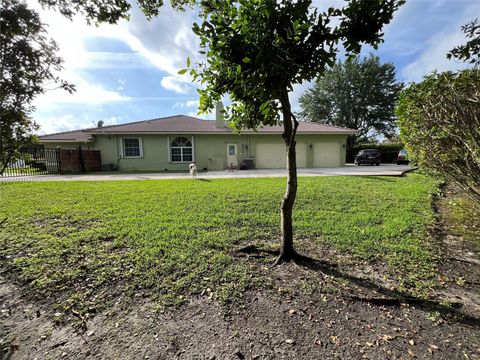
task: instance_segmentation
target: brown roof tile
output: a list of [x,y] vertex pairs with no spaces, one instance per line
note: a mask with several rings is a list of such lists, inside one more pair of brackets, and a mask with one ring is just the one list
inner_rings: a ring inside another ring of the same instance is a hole
[[[216,128],[215,121],[198,119],[194,117],[183,115],[174,116],[116,125],[108,126],[86,130],[86,132],[93,134],[103,133],[108,134],[159,133],[234,133],[230,127]],[[310,133],[317,134],[354,134],[356,130],[309,122],[300,122],[297,133],[302,134],[306,134]],[[258,129],[257,133],[282,133],[284,127],[280,126],[267,126]],[[242,133],[256,133],[252,130],[243,130]]]
[[84,131],[90,130],[86,129],[84,130],[79,130],[56,133],[38,136],[38,139],[42,142],[88,142],[92,140],[92,135]]
[[[109,126],[57,133],[39,136],[40,142],[88,142],[92,140],[92,135],[97,134],[132,134],[155,133],[210,133],[214,134],[229,133],[235,133],[230,127],[217,128],[214,121],[210,120],[206,120],[184,115],[177,115],[168,117]],[[356,130],[309,122],[300,122],[297,132],[299,134],[354,134]],[[277,134],[281,134],[283,130],[283,126],[266,126],[261,128],[256,132],[252,130],[243,130],[242,133]]]

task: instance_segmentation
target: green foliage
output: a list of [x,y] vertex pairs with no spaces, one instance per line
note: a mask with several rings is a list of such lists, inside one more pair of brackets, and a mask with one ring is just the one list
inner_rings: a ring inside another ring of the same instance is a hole
[[313,87],[305,92],[300,98],[301,116],[309,121],[350,128],[358,130],[354,143],[365,141],[370,133],[382,134],[388,137],[394,133],[396,128],[396,120],[394,108],[399,92],[403,85],[395,81],[395,66],[391,63],[381,64],[378,56],[371,56],[361,59],[357,57],[348,59],[344,62],[340,61],[318,78]]
[[463,45],[458,46],[453,49],[447,54],[447,58],[450,59],[455,58],[465,62],[468,62],[476,66],[480,66],[480,23],[478,23],[478,18],[473,21],[463,26],[462,26],[461,30],[465,33],[467,38],[472,39]]
[[3,1],[0,10],[0,41],[1,45],[0,58],[0,164],[0,176],[8,164],[16,159],[20,147],[33,142],[33,132],[37,129],[37,125],[30,117],[33,108],[31,104],[34,98],[45,91],[45,82],[51,82],[56,83],[67,91],[73,91],[73,87],[60,79],[54,74],[62,69],[62,60],[56,56],[57,46],[53,41],[47,38],[45,28],[36,12],[28,8],[25,4],[15,0]]
[[[289,113],[288,92],[296,84],[313,79],[334,63],[337,52],[337,45],[340,41],[350,52],[359,51],[362,43],[375,45],[381,42],[380,29],[388,22],[401,2],[397,1],[352,1],[343,9],[331,8],[322,13],[313,7],[310,0],[288,1],[265,0],[239,1],[212,0],[203,4],[203,23],[194,25],[193,30],[200,38],[202,51],[206,56],[206,61],[199,64],[192,74],[194,79],[198,80],[206,87],[200,91],[200,110],[206,112],[213,108],[223,94],[228,94],[234,103],[227,110],[227,118],[231,120],[236,128],[256,128],[262,125],[272,125],[280,122],[280,113]],[[360,28],[361,23],[370,25]]]
[[413,84],[402,92],[397,108],[402,140],[414,161],[424,169],[444,176],[450,181],[458,185],[469,193],[478,203],[480,200],[480,69],[472,69],[454,73],[450,72],[428,75],[419,84]]
[[464,193],[460,192],[452,194],[448,194],[447,199],[442,199],[445,209],[442,213],[444,224],[449,234],[459,238],[474,250],[480,253],[480,239],[479,235],[480,231],[480,204],[475,202]]
[[[277,210],[285,179],[269,178],[265,179],[221,179],[208,182],[183,180],[87,182],[0,183],[0,219],[9,218],[0,229],[0,256],[6,269],[13,269],[22,281],[31,285],[35,293],[56,298],[67,310],[101,306],[120,293],[130,294],[143,293],[158,300],[162,304],[177,304],[201,294],[226,302],[240,300],[246,288],[268,285],[268,275],[262,275],[264,266],[271,264],[272,259],[267,258],[259,263],[234,256],[232,249],[253,243],[271,249],[276,247],[279,234]],[[403,279],[403,286],[415,291],[435,270],[428,228],[434,217],[430,202],[437,185],[431,178],[413,175],[399,178],[334,177],[300,178],[300,185],[306,190],[299,194],[298,203],[294,211],[297,232],[308,248],[332,249],[339,253],[339,260],[347,255],[359,264],[368,261],[386,263],[392,281]]]
[[353,148],[358,150],[365,149],[378,149],[381,151],[397,151],[397,152],[403,149],[404,145],[401,143],[366,143],[362,144],[358,144]]
[[[132,2],[127,0],[91,0],[87,1],[83,0],[38,0],[43,6],[57,10],[63,15],[71,20],[75,14],[79,13],[83,15],[89,23],[107,23],[114,24],[123,19],[129,19],[129,12],[132,6]],[[160,9],[164,4],[164,0],[137,0],[138,5],[142,11],[149,19],[159,15]],[[178,10],[182,10],[186,6],[192,6],[197,0],[170,0],[172,7]]]

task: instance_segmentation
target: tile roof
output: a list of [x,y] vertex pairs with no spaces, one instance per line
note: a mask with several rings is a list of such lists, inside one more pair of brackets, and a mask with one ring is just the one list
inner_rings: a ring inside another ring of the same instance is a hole
[[[91,129],[86,132],[93,134],[103,133],[108,134],[159,133],[235,133],[230,127],[216,128],[215,121],[209,120],[204,120],[189,116],[183,115],[178,115],[142,121]],[[302,134],[354,134],[356,130],[309,122],[300,122],[297,133]],[[283,132],[283,127],[279,125],[277,126],[266,126],[258,129],[256,132],[252,130],[242,130],[242,133],[264,133],[279,134]]]
[[88,142],[92,140],[92,135],[86,132],[90,129],[83,130],[79,130],[56,133],[38,136],[38,139],[43,142]]
[[[54,142],[70,141],[79,142],[87,142],[92,140],[92,135],[99,134],[132,134],[165,133],[188,133],[195,134],[199,133],[214,134],[222,134],[235,133],[229,126],[217,128],[214,121],[210,120],[206,120],[184,115],[173,116],[129,123],[117,125],[106,126],[99,128],[93,128],[39,136],[39,141]],[[309,122],[300,122],[297,132],[299,134],[354,134],[356,130]],[[277,126],[266,126],[258,129],[256,132],[252,130],[242,130],[242,133],[279,134],[283,133],[283,127],[279,125]]]

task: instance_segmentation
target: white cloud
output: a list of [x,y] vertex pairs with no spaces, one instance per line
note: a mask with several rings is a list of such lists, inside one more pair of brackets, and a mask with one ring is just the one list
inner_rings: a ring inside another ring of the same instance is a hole
[[101,117],[97,120],[89,119],[87,116],[83,117],[79,117],[72,114],[67,114],[62,116],[41,116],[36,120],[40,124],[39,135],[70,131],[81,129],[97,127],[99,121],[103,121],[104,126],[120,124],[123,119],[117,116],[112,116],[101,119]]
[[[122,21],[116,25],[104,24],[97,26],[89,26],[81,15],[77,16],[71,21],[65,18],[57,12],[53,10],[42,9],[36,1],[28,0],[30,6],[36,9],[40,14],[42,21],[47,24],[49,34],[59,45],[59,54],[64,60],[64,70],[60,76],[77,86],[77,92],[73,95],[60,91],[49,92],[37,99],[36,103],[38,110],[46,110],[54,104],[63,103],[82,103],[99,104],[107,102],[129,100],[117,92],[89,82],[85,80],[80,69],[104,68],[139,67],[153,66],[167,73],[161,80],[161,84],[164,88],[180,93],[186,93],[190,90],[191,78],[188,76],[178,77],[178,70],[185,67],[185,63],[188,56],[194,59],[198,48],[198,40],[191,30],[195,15],[191,9],[181,13],[175,11],[166,3],[158,17],[149,22],[137,7],[133,7],[130,22]],[[125,42],[134,53],[90,52],[85,47],[86,40],[93,37],[119,40]],[[116,90],[124,90],[122,83]]]
[[54,105],[63,104],[87,104],[98,105],[111,102],[127,101],[132,99],[115,91],[105,89],[103,86],[96,84],[92,84],[74,73],[71,73],[63,77],[68,81],[76,85],[76,91],[72,94],[69,93],[61,89],[50,90],[36,98],[34,104],[38,110],[44,111]]
[[68,114],[63,116],[57,117],[45,118],[40,121],[40,128],[39,133],[40,135],[61,132],[65,131],[78,130],[78,123],[75,119],[74,115]]
[[480,13],[480,3],[473,1],[463,1],[460,5],[453,1],[438,0],[440,1],[407,1],[394,16],[392,23],[385,28],[385,43],[379,48],[381,53],[402,63],[402,58],[408,60],[399,73],[402,81],[419,81],[427,74],[435,70],[441,71],[465,69],[466,64],[447,59],[446,55],[454,46],[467,42],[465,35],[461,32],[460,27],[473,19],[474,15]]
[[313,86],[313,82],[305,82],[301,84],[297,84],[293,86],[293,91],[289,93],[290,101],[293,112],[297,112],[301,111],[299,100],[302,94],[307,90]]
[[428,41],[420,56],[413,62],[404,67],[401,72],[403,78],[407,81],[422,81],[423,76],[436,70],[439,71],[457,70],[469,67],[469,65],[452,60],[446,59],[446,54],[456,45],[464,41],[464,36],[458,30],[457,32],[448,34],[444,33],[437,34]]
[[189,101],[182,102],[178,102],[173,105],[173,108],[194,108],[192,107],[198,108],[199,104],[199,100],[187,100]]
[[165,89],[174,91],[178,93],[185,94],[189,92],[189,85],[180,79],[179,77],[175,76],[168,75],[168,76],[163,77],[161,81],[161,84]]

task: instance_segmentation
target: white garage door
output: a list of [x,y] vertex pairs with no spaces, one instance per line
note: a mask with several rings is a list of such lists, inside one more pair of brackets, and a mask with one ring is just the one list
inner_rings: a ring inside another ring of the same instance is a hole
[[313,149],[314,152],[313,157],[313,167],[335,167],[340,166],[340,144],[336,142],[320,142],[314,144]]
[[[283,143],[277,144],[259,143],[256,147],[256,168],[262,169],[263,168],[286,168],[286,163],[285,146]],[[296,149],[297,157],[297,167],[302,168],[306,167],[306,143],[297,143]]]

